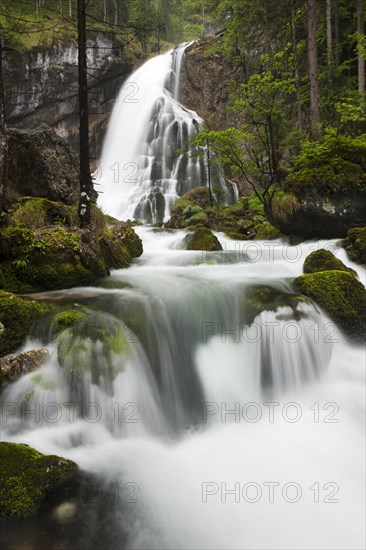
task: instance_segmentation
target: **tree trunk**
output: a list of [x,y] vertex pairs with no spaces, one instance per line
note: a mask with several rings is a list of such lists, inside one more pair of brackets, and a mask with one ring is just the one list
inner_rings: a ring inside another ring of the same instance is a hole
[[72,0],[69,0],[69,19],[72,19]]
[[335,36],[334,45],[334,58],[335,66],[338,67],[340,63],[340,19],[339,10],[337,2],[336,1],[334,8],[334,32]]
[[8,154],[7,141],[5,119],[4,100],[3,77],[2,63],[3,55],[3,37],[2,28],[0,24],[0,214],[3,208],[4,196],[5,192],[7,164],[7,152]]
[[77,0],[78,32],[78,64],[79,86],[79,131],[80,153],[80,183],[79,218],[80,226],[83,227],[90,225],[91,219],[91,200],[94,193],[92,180],[90,172],[89,132],[88,107],[87,70],[86,41],[86,25],[85,0]]
[[320,138],[320,131],[319,127],[320,121],[319,91],[318,86],[318,71],[317,48],[317,0],[307,0],[308,40],[308,58],[309,72],[310,94],[310,111],[309,115],[310,123],[310,138],[315,141]]
[[327,59],[328,69],[332,68],[333,60],[333,50],[332,27],[332,0],[326,0],[326,23],[327,45]]
[[362,54],[361,50],[362,40],[362,36],[364,33],[365,28],[364,21],[364,0],[357,0],[357,32],[359,36],[358,49],[358,89],[361,93],[365,93],[365,60]]
[[107,8],[107,0],[104,0],[104,15],[103,19],[106,24],[107,22],[108,17]]
[[302,113],[301,98],[301,82],[300,78],[298,58],[297,45],[296,20],[296,0],[291,0],[291,23],[292,41],[292,45],[294,61],[294,76],[296,92],[297,119],[298,128],[301,132],[303,129]]

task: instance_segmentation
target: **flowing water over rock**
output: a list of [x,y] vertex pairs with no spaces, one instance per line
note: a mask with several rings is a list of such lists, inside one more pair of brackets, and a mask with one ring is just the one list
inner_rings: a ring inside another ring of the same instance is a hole
[[[94,176],[100,192],[99,203],[106,212],[120,219],[137,218],[148,224],[160,223],[169,219],[171,207],[177,198],[194,187],[208,183],[207,155],[204,150],[199,150],[190,143],[203,121],[196,113],[187,109],[179,103],[179,74],[187,44],[182,44],[177,49],[151,59],[136,71],[122,87],[110,121],[99,168]],[[236,186],[225,179],[219,166],[210,162],[210,185],[213,190],[220,189],[221,202],[232,203],[237,197]]]
[[[364,404],[365,352],[362,347],[351,346],[316,306],[297,297],[291,285],[292,278],[300,274],[305,257],[316,248],[330,246],[342,261],[345,253],[333,243],[317,242],[291,247],[284,242],[234,242],[218,233],[224,251],[208,253],[182,250],[183,232],[140,227],[136,230],[144,241],[144,254],[128,269],[116,271],[98,287],[50,293],[48,298],[60,307],[77,304],[88,312],[89,328],[83,327],[84,340],[77,330],[66,335],[73,355],[62,354],[62,335],[47,344],[52,358],[38,372],[28,374],[3,391],[4,439],[28,443],[41,451],[67,457],[115,488],[113,506],[104,506],[104,512],[91,519],[87,513],[89,503],[79,510],[79,521],[72,525],[72,540],[61,547],[72,550],[83,524],[92,534],[98,527],[99,543],[84,538],[77,549],[207,549],[211,548],[254,549],[342,549],[363,547],[364,487]],[[35,532],[16,529],[17,540],[27,540],[27,548],[40,548]],[[48,535],[47,549],[56,549],[69,529],[65,526]],[[44,328],[30,336],[26,349],[46,344],[48,331]],[[353,265],[363,282],[365,270]]]

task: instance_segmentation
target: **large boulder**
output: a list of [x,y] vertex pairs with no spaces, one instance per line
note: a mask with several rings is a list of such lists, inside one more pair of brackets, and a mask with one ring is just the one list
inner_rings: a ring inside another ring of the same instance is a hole
[[49,307],[44,304],[32,300],[21,298],[7,292],[0,290],[0,357],[8,354],[16,350],[22,343],[26,337],[35,319],[49,312]]
[[326,195],[313,188],[309,187],[301,196],[289,193],[270,204],[266,205],[265,211],[269,221],[283,233],[287,235],[300,235],[305,238],[344,238],[350,228],[366,225],[366,194],[339,196],[330,194]]
[[53,130],[33,131],[23,131],[12,129],[8,130],[8,144],[9,150],[7,172],[8,180],[6,186],[4,199],[6,207],[23,196],[41,197],[68,204],[72,204],[78,200],[79,190],[79,166],[77,157],[66,141],[57,135]]
[[96,223],[89,229],[81,229],[60,224],[47,226],[32,230],[22,225],[11,225],[0,230],[0,288],[14,293],[26,293],[90,285],[99,278],[109,275],[110,269],[127,267],[133,258],[142,254],[142,242],[129,224],[116,223],[112,228],[105,226],[103,215],[99,212],[100,222],[98,227]]
[[308,274],[305,274],[295,279],[294,284],[297,291],[310,298],[315,301],[349,338],[358,341],[364,341],[366,333],[366,289],[352,274],[344,271],[331,270]]
[[70,460],[58,456],[42,454],[27,445],[4,442],[0,442],[0,516],[5,517],[24,518],[36,514],[43,502],[52,492],[73,478],[77,470],[77,465]]

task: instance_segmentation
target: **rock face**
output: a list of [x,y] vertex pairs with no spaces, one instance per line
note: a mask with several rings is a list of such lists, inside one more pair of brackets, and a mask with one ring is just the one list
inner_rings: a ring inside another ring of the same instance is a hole
[[0,359],[0,369],[2,373],[2,381],[3,385],[12,382],[14,382],[23,375],[34,371],[47,362],[49,357],[49,353],[47,349],[43,348],[29,351],[16,355],[8,355]]
[[238,82],[242,81],[244,76],[240,68],[224,58],[221,47],[223,39],[217,38],[209,38],[196,42],[186,50],[184,63],[182,67],[180,87],[182,103],[188,108],[197,112],[213,130],[221,130],[235,124],[235,116],[227,112],[228,97],[231,91],[229,81],[234,80]]
[[27,445],[4,442],[0,442],[0,516],[5,517],[24,518],[35,514],[45,499],[49,495],[57,488],[69,481],[77,471],[77,465],[70,460],[52,455],[44,455]]
[[7,180],[4,203],[6,207],[23,196],[43,197],[53,201],[58,201],[68,204],[77,203],[79,191],[79,168],[77,156],[73,153],[69,145],[52,130],[32,132],[15,130],[8,130],[8,139],[9,155],[8,153]]
[[323,195],[315,189],[308,188],[307,192],[302,194],[302,196],[297,196],[298,204],[297,208],[289,211],[284,215],[279,215],[271,206],[267,206],[266,210],[266,214],[270,222],[282,232],[287,235],[300,235],[307,239],[316,238],[328,238],[345,237],[349,229],[355,227],[360,227],[366,225],[366,195],[360,193],[354,196],[350,195],[345,196]]
[[[75,151],[78,151],[77,59],[78,55],[77,43],[69,39],[68,43],[62,42],[41,50],[34,50],[23,56],[15,54],[4,62],[4,77],[7,121],[9,125],[20,129],[53,128],[57,134],[66,139]],[[122,46],[105,35],[97,35],[87,41],[89,79],[91,151],[95,158],[99,156],[102,141],[106,128],[108,119],[121,85],[139,61],[136,53],[132,55],[122,50]]]

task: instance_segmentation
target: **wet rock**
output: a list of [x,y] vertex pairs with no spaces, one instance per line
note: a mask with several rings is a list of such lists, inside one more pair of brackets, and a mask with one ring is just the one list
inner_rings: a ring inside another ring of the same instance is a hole
[[52,201],[57,201],[67,204],[72,204],[78,200],[79,190],[79,168],[77,156],[72,151],[67,142],[56,134],[53,130],[35,131],[23,131],[12,129],[8,131],[8,144],[9,150],[7,171],[8,177],[4,194],[5,207],[20,198],[26,196],[47,198]]
[[2,373],[2,381],[3,385],[14,382],[22,376],[36,370],[46,363],[49,358],[49,353],[47,349],[42,348],[40,349],[32,350],[16,355],[12,355],[10,354],[0,358],[0,369]]
[[212,232],[211,230],[205,227],[200,227],[191,234],[186,235],[184,239],[184,243],[187,250],[213,251],[217,251],[222,250],[222,246],[217,238]]
[[306,274],[295,279],[294,284],[297,291],[310,298],[316,302],[347,336],[356,341],[365,341],[366,333],[366,290],[362,283],[355,279],[354,275],[343,271],[330,270],[310,274]]
[[350,260],[358,263],[364,265],[366,264],[366,227],[358,227],[360,228],[355,228],[348,231],[348,235],[344,242],[344,247]]
[[47,496],[72,478],[76,472],[78,466],[70,460],[56,456],[42,454],[27,445],[4,442],[0,442],[0,516],[7,517],[25,518],[36,513]]
[[331,252],[325,249],[321,249],[311,253],[305,260],[303,269],[305,274],[314,273],[322,271],[333,270],[344,271],[352,274],[356,274],[354,270],[348,267]]

